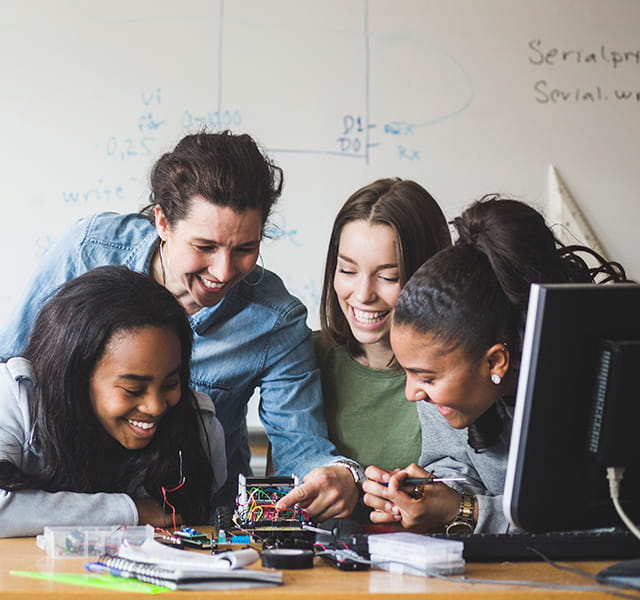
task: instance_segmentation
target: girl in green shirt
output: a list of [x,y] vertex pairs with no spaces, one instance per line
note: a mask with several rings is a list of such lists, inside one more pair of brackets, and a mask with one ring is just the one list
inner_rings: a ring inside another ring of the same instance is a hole
[[395,365],[389,339],[390,323],[394,307],[403,285],[420,265],[439,250],[451,244],[449,228],[440,207],[429,193],[414,181],[390,178],[378,180],[356,191],[346,202],[335,219],[328,248],[321,301],[321,330],[313,335],[314,346],[322,380],[324,407],[330,438],[340,453],[365,466],[373,464],[389,469],[401,468],[419,459],[421,439],[420,426],[415,407],[404,396],[405,376]]

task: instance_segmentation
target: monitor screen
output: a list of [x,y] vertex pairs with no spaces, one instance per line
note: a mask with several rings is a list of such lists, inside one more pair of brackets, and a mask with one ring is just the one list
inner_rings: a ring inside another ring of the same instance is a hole
[[[623,526],[610,499],[606,470],[606,465],[600,464],[589,450],[589,439],[593,435],[594,401],[598,388],[598,373],[601,368],[602,344],[608,341],[640,342],[640,284],[549,284],[531,286],[503,502],[506,517],[518,528],[530,531],[554,531]],[[608,438],[618,441],[618,448],[629,460],[621,486],[621,504],[634,523],[640,521],[640,447],[632,445],[631,435],[640,441],[640,385],[626,386],[636,392],[618,399],[616,428]],[[635,371],[640,375],[640,363]]]

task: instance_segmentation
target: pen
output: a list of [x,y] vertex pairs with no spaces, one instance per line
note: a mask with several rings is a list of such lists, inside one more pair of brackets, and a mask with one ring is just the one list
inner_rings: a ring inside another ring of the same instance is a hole
[[[433,475],[429,477],[409,477],[404,479],[401,483],[401,485],[406,486],[416,486],[432,484],[437,483],[446,483],[456,481],[467,481],[466,477],[437,477]],[[386,486],[389,484],[382,482],[376,482],[382,485]]]
[[[412,498],[418,500],[422,499],[426,493],[426,485],[438,483],[446,483],[454,481],[467,481],[466,477],[438,477],[432,474],[430,477],[409,477],[404,479],[400,484],[402,487],[412,486],[411,491],[405,492]],[[389,483],[377,482],[387,487]]]
[[423,485],[437,483],[446,483],[456,481],[466,481],[466,477],[439,477],[431,476],[429,477],[408,477],[402,481],[402,485]]
[[134,578],[134,575],[132,573],[119,569],[107,566],[97,562],[88,562],[84,564],[85,570],[95,573],[105,573],[116,577],[123,578]]
[[413,486],[411,490],[407,494],[412,498],[416,500],[421,500],[426,495],[426,486],[430,484],[439,483],[446,483],[454,481],[466,481],[466,477],[438,477],[433,474],[428,477],[408,477],[401,482],[401,485],[406,486]]

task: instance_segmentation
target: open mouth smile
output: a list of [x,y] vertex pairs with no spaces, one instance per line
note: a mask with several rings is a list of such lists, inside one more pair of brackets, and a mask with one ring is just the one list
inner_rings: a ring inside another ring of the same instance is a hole
[[199,282],[200,281],[204,287],[210,290],[216,291],[220,290],[225,287],[226,283],[214,282],[210,280],[204,278],[198,275]]
[[363,324],[373,324],[379,322],[383,320],[389,315],[390,311],[364,311],[351,307],[353,315],[356,321]]

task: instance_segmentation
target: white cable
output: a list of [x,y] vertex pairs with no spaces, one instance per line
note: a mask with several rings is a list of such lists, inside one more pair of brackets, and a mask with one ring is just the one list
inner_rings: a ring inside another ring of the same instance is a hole
[[[610,589],[606,585],[590,586],[559,584],[525,580],[502,580],[475,578],[468,578],[464,575],[460,576],[445,575],[427,570],[423,570],[423,575],[454,583],[477,584],[488,584],[529,587],[584,592],[596,592],[605,593],[624,598],[635,599],[640,598],[637,594],[628,594]],[[372,561],[366,559],[353,550],[347,548],[338,550],[328,549],[315,552],[316,556],[332,556],[339,560],[347,559],[357,563],[373,565]],[[385,561],[417,569],[416,564],[391,559]],[[587,577],[596,578],[593,574],[584,573]],[[550,563],[554,568],[559,568],[556,564]],[[550,562],[547,558],[543,556],[544,561]]]
[[621,505],[619,500],[620,490],[620,482],[622,481],[625,467],[607,467],[607,477],[609,481],[609,490],[611,498],[618,514],[621,519],[631,532],[640,540],[640,530],[631,520],[625,512]]

